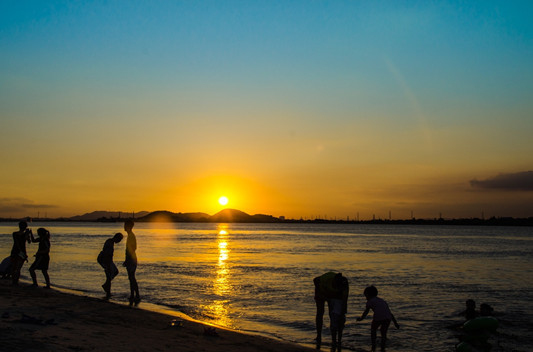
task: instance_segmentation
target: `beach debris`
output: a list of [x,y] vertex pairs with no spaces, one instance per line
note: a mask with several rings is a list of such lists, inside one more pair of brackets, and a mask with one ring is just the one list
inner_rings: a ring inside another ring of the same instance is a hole
[[43,325],[57,325],[54,318],[49,319],[45,320],[44,319],[36,318],[22,313],[22,317],[18,322],[26,324]]
[[178,319],[173,319],[172,321],[171,319],[170,325],[169,323],[170,327],[176,328],[179,328],[183,326],[183,321]]
[[204,327],[204,335],[209,336],[213,336],[217,337],[219,336],[217,330],[216,332],[216,328],[212,327]]
[[23,323],[28,324],[43,325],[43,320],[41,319],[30,316],[23,314],[21,319],[20,322]]

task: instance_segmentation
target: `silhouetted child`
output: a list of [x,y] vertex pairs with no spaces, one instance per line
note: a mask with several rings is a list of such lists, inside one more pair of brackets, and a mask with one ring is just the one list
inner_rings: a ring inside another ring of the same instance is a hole
[[33,286],[38,287],[37,282],[35,270],[41,270],[45,279],[46,284],[45,288],[50,288],[50,281],[48,273],[50,258],[49,254],[50,252],[50,235],[49,231],[43,228],[39,228],[37,231],[38,237],[39,238],[35,239],[32,232],[31,235],[31,242],[38,242],[39,246],[37,251],[35,255],[35,259],[34,263],[30,266],[29,270],[33,281]]
[[0,271],[1,279],[6,279],[10,278],[12,273],[11,258],[9,255],[8,257],[4,258],[0,264]]
[[19,224],[19,231],[13,232],[13,245],[11,253],[12,280],[12,285],[17,285],[20,277],[20,272],[23,265],[26,260],[27,262],[26,242],[30,243],[31,239],[30,240],[31,229],[27,229],[27,222],[21,221]]
[[492,316],[494,311],[492,307],[489,304],[483,303],[480,306],[480,316]]
[[371,309],[373,312],[373,319],[371,325],[371,335],[372,351],[376,351],[376,341],[377,329],[380,328],[381,336],[381,350],[384,351],[386,343],[388,329],[391,321],[392,321],[398,330],[399,326],[386,301],[378,297],[378,290],[373,286],[369,286],[364,290],[364,294],[367,300],[366,308],[361,317],[357,318],[357,322],[363,320],[368,314]]
[[116,233],[113,237],[106,240],[102,250],[99,254],[97,260],[98,262],[104,269],[106,277],[106,280],[102,287],[106,293],[106,299],[109,299],[111,296],[111,282],[118,274],[118,269],[113,261],[114,248],[114,244],[119,242],[123,239],[123,235],[120,233]]
[[468,320],[476,318],[478,314],[477,315],[476,308],[476,304],[474,300],[470,299],[469,299],[465,301],[466,306],[466,310],[461,314],[464,315],[466,320]]
[[332,346],[331,351],[333,352],[337,350],[341,351],[342,338],[343,330],[345,325],[346,319],[345,311],[343,308],[343,300],[341,299],[333,298],[328,301],[329,312],[330,322],[330,327],[332,339]]

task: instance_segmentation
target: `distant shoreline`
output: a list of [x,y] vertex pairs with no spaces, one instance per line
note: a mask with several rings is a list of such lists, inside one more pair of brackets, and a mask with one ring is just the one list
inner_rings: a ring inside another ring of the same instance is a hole
[[202,220],[196,219],[192,220],[182,219],[168,219],[162,220],[126,217],[90,219],[54,218],[33,218],[25,217],[23,218],[0,218],[0,222],[16,222],[20,221],[35,222],[62,222],[115,223],[122,222],[128,219],[133,219],[137,222],[185,223],[245,223],[266,224],[270,223],[283,224],[332,224],[330,225],[345,224],[378,225],[443,225],[466,226],[522,226],[524,227],[533,226],[533,217],[525,218],[516,218],[508,217],[483,219],[475,218],[443,219],[409,219],[391,220],[385,219],[363,220],[341,220],[311,219],[284,219],[272,218],[267,221],[238,219],[231,220],[229,219],[218,221],[208,219]]

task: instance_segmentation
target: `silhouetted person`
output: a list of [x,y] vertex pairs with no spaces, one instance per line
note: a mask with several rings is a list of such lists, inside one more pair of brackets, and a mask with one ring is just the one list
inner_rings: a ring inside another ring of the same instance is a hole
[[109,299],[111,296],[111,282],[118,274],[118,269],[113,261],[114,248],[114,244],[119,242],[123,239],[123,235],[120,233],[116,233],[113,237],[106,240],[102,250],[99,254],[97,260],[98,262],[104,269],[106,277],[106,280],[102,287],[106,293],[106,299]]
[[130,305],[137,304],[141,301],[140,297],[138,285],[135,275],[137,266],[137,254],[136,256],[137,243],[135,235],[132,231],[135,223],[131,220],[127,220],[124,224],[124,229],[127,233],[127,237],[125,253],[125,260],[123,264],[125,268],[126,267],[130,284],[130,295],[129,299]]
[[483,303],[480,306],[480,310],[479,315],[482,316],[492,316],[494,311],[492,307],[489,304]]
[[7,256],[9,257],[4,258],[0,264],[0,271],[1,279],[6,279],[11,277],[12,273],[11,256]]
[[386,301],[378,297],[377,298],[378,292],[377,288],[373,286],[369,286],[364,290],[364,294],[367,300],[366,308],[361,317],[357,318],[357,322],[363,320],[368,314],[371,309],[373,312],[373,319],[371,325],[371,335],[372,351],[376,351],[376,340],[377,330],[379,327],[381,334],[381,350],[384,351],[386,343],[388,329],[391,322],[392,321],[398,330],[399,326]]
[[27,224],[24,220],[19,223],[19,231],[13,232],[13,245],[11,253],[12,277],[12,281],[13,285],[17,285],[20,277],[20,272],[23,265],[26,260],[27,262],[26,242],[30,243],[31,239],[30,240],[31,229],[27,229]]
[[478,313],[476,311],[476,304],[474,300],[470,299],[467,299],[465,303],[466,307],[465,311],[461,314],[464,315],[466,320],[468,320],[476,318],[478,315]]
[[333,315],[339,320],[331,322],[332,326],[337,327],[336,333],[332,333],[333,344],[340,348],[342,336],[342,328],[345,322],[340,323],[345,316],[347,309],[347,304],[349,289],[348,280],[340,273],[328,272],[318,277],[314,278],[315,294],[314,298],[316,303],[316,327],[317,335],[316,339],[317,347],[321,345],[321,339],[323,323],[323,317],[325,310],[325,302],[328,302],[328,306],[330,314],[330,319]]
[[38,242],[39,246],[37,251],[35,255],[35,260],[33,264],[29,268],[30,273],[33,282],[33,286],[38,287],[37,282],[35,270],[41,270],[45,279],[46,284],[45,288],[50,288],[50,281],[48,273],[49,264],[50,260],[50,235],[49,231],[43,228],[39,228],[37,231],[38,237],[36,240],[31,232],[31,242]]

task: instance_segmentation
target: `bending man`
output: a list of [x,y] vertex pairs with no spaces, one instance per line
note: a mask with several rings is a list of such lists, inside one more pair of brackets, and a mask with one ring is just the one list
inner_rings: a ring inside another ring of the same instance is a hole
[[325,302],[328,301],[328,307],[331,311],[332,307],[331,299],[342,301],[342,314],[345,315],[347,311],[347,304],[349,289],[348,280],[341,273],[329,272],[318,277],[314,278],[315,292],[315,300],[317,309],[316,314],[316,326],[317,334],[316,341],[317,345],[321,345],[321,338],[323,323],[323,317],[325,310]]

